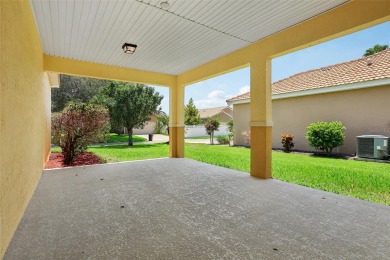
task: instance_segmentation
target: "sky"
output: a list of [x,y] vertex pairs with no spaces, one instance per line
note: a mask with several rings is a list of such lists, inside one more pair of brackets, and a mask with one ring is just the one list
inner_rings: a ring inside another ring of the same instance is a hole
[[[272,83],[298,73],[356,59],[361,58],[367,49],[372,47],[376,44],[386,45],[390,45],[390,22],[386,22],[348,35],[301,50],[276,58],[272,60]],[[226,106],[226,99],[245,93],[250,91],[250,81],[249,68],[242,69],[190,85],[185,88],[185,104],[187,104],[189,99],[193,98],[195,104],[198,109],[222,106]],[[169,114],[169,89],[162,87],[156,87],[156,90],[165,96],[161,105],[163,111]]]

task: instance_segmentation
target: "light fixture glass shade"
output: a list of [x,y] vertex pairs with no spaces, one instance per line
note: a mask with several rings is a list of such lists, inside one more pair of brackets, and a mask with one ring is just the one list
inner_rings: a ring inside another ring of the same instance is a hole
[[128,43],[124,43],[122,47],[122,48],[124,52],[124,53],[129,54],[133,54],[135,51],[137,47],[137,45]]

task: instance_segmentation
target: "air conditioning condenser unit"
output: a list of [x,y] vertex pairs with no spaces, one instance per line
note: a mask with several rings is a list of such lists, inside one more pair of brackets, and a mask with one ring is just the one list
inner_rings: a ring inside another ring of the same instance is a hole
[[357,136],[357,151],[356,156],[362,158],[384,159],[388,158],[389,154],[389,142],[390,138],[382,135],[363,135],[361,136]]

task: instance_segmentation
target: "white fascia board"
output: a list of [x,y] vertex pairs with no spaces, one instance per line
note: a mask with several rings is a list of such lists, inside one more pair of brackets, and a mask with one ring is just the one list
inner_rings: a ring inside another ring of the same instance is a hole
[[241,104],[248,103],[250,102],[250,98],[246,98],[248,99],[244,99],[232,101],[227,101],[227,103],[229,106],[232,105]]
[[[280,94],[272,95],[272,100],[291,98],[296,97],[312,95],[328,93],[343,91],[353,90],[367,88],[382,86],[386,85],[390,85],[390,78],[381,79],[372,81],[368,81],[356,83],[341,85],[330,87],[314,89],[307,90]],[[250,98],[246,99],[232,101],[228,101],[227,104],[230,105],[249,103],[250,102]]]

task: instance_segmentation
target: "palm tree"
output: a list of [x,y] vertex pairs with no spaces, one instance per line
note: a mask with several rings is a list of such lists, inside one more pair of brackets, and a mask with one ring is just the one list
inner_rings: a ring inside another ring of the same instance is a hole
[[384,50],[388,48],[388,45],[382,45],[376,44],[374,47],[367,49],[364,55],[365,57],[368,56],[369,56]]

